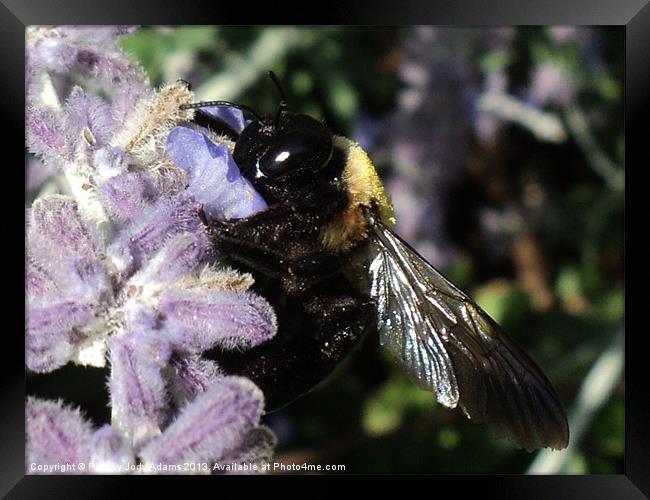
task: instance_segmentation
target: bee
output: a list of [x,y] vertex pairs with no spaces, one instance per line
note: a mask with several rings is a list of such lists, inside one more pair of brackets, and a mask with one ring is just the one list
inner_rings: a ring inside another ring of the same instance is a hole
[[[268,203],[267,209],[237,221],[205,221],[218,252],[255,278],[255,290],[269,300],[278,316],[278,332],[273,339],[244,352],[216,351],[214,355],[225,372],[250,377],[265,393],[268,411],[282,407],[318,384],[373,331],[378,331],[380,343],[399,361],[412,382],[434,394],[436,401],[448,408],[460,407],[470,420],[484,422],[495,435],[508,438],[516,445],[529,451],[543,447],[562,449],[568,445],[569,432],[565,412],[552,385],[540,369],[472,299],[443,276],[391,229],[395,221],[392,207],[370,158],[358,144],[329,130],[325,124],[309,116],[288,111],[284,91],[275,74],[269,73],[282,98],[277,112],[261,117],[245,106],[223,101],[215,101],[185,105],[196,109],[195,123],[231,137],[235,142],[233,157],[241,172]],[[229,105],[254,113],[255,118],[239,134],[200,108],[215,105]]]

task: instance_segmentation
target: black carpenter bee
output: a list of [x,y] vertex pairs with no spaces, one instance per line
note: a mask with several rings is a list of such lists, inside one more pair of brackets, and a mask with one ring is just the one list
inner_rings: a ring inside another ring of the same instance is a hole
[[461,407],[470,420],[486,422],[495,435],[509,437],[515,444],[528,450],[544,447],[559,449],[567,447],[569,432],[565,413],[550,382],[536,365],[476,303],[439,273],[391,229],[394,219],[392,207],[374,167],[366,153],[353,141],[331,133],[325,125],[310,116],[288,112],[283,89],[273,72],[269,73],[283,99],[274,115],[258,116],[239,134],[199,108],[214,105],[229,105],[253,112],[248,107],[223,101],[200,103],[185,106],[197,109],[194,122],[235,139],[234,158],[242,173],[268,202],[268,208],[244,219],[224,222],[209,221],[209,228],[218,251],[256,278],[256,290],[270,301],[278,316],[278,333],[272,340],[245,352],[216,352],[215,357],[227,372],[247,376],[265,391],[268,411],[283,406],[319,383],[356,347],[368,332],[377,329],[381,344],[397,358],[411,379],[419,386],[432,392],[438,402],[449,408]]

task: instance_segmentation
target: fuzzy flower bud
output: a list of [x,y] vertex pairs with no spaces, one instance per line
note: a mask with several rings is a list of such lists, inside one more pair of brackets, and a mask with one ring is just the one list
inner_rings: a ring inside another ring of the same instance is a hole
[[[137,64],[119,49],[115,39],[133,30],[125,27],[30,27],[27,39],[27,147],[42,163],[65,177],[70,192],[38,197],[27,211],[27,270],[26,367],[44,374],[69,363],[109,368],[111,422],[96,430],[81,414],[60,403],[29,399],[27,405],[28,459],[42,466],[28,472],[57,473],[50,464],[92,461],[96,472],[130,473],[135,462],[154,467],[155,462],[175,466],[189,459],[217,464],[224,457],[248,457],[252,461],[268,460],[274,443],[268,432],[258,430],[264,403],[262,392],[248,379],[222,376],[217,365],[202,355],[213,347],[246,349],[268,340],[276,333],[276,314],[265,300],[249,291],[253,277],[220,266],[199,209],[216,218],[245,218],[267,205],[237,169],[227,143],[213,142],[201,133],[185,127],[195,112],[183,106],[194,99],[187,86],[177,83],[152,90]],[[217,112],[232,129],[242,130],[246,123],[239,109],[222,109]],[[166,472],[152,467],[134,472]]]

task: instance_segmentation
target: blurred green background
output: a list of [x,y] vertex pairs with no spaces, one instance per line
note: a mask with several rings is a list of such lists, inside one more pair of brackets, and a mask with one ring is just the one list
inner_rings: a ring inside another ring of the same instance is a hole
[[324,383],[288,407],[265,418],[280,438],[276,460],[291,463],[345,464],[346,472],[489,473],[623,473],[624,444],[623,329],[624,307],[623,246],[624,181],[623,84],[623,28],[528,27],[524,28],[234,27],[188,27],[145,27],[123,40],[123,47],[141,63],[155,86],[181,78],[191,82],[199,100],[225,99],[245,104],[263,114],[275,111],[280,98],[265,73],[272,68],[285,84],[290,109],[323,118],[333,131],[358,140],[374,161],[396,206],[399,233],[490,313],[541,366],[553,382],[570,416],[572,445],[564,452],[528,454],[488,435],[484,427],[470,423],[459,411],[449,411],[434,403],[433,396],[413,386],[372,337]]

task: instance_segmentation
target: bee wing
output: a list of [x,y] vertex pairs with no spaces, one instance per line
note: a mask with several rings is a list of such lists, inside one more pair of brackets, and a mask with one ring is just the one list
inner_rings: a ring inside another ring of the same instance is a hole
[[562,449],[568,445],[568,426],[564,411],[551,384],[531,359],[513,343],[498,325],[477,305],[437,271],[404,241],[378,220],[370,220],[377,253],[370,265],[371,295],[376,304],[380,342],[401,362],[409,376],[420,386],[433,392],[438,402],[448,407],[460,405],[467,416],[477,422],[485,422],[496,435],[506,437],[527,450],[544,447]]

